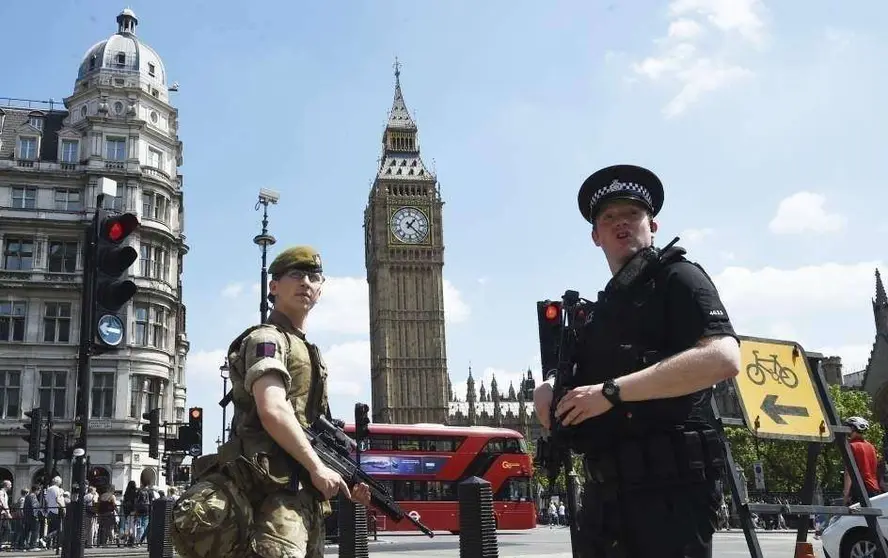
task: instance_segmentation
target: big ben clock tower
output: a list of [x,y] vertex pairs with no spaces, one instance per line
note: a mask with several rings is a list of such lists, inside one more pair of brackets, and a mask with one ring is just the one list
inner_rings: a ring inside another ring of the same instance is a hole
[[420,156],[416,124],[408,112],[401,91],[399,66],[396,61],[394,101],[383,137],[383,152],[364,215],[365,241],[365,258],[369,290],[372,408],[374,423],[445,423],[447,418],[449,385],[446,362],[442,270],[443,266],[442,203],[436,177],[425,166]]

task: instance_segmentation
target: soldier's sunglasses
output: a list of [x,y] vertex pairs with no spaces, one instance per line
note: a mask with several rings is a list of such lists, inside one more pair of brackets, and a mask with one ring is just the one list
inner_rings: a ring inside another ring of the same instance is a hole
[[307,278],[310,283],[317,284],[324,282],[325,278],[322,273],[314,272],[308,272],[300,270],[290,270],[284,276],[297,280],[302,280]]

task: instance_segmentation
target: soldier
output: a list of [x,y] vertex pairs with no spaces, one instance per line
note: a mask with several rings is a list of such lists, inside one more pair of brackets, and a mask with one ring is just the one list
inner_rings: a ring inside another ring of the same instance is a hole
[[[584,182],[578,194],[579,211],[592,226],[592,241],[602,249],[613,276],[599,296],[592,315],[580,331],[576,349],[574,386],[557,402],[555,418],[568,428],[572,450],[584,454],[585,482],[579,528],[583,556],[610,558],[694,558],[711,556],[711,539],[717,523],[718,501],[716,483],[723,465],[723,441],[713,428],[710,403],[712,385],[738,374],[740,362],[739,342],[716,289],[701,267],[684,259],[682,248],[671,248],[662,253],[652,248],[658,225],[654,218],[663,205],[662,182],[649,170],[630,165],[616,165],[597,171]],[[535,407],[544,427],[548,430],[554,383],[551,378],[534,390]]]
[[370,503],[370,488],[361,482],[350,492],[345,480],[321,462],[302,431],[322,414],[329,415],[326,386],[326,367],[316,346],[305,340],[305,319],[319,299],[324,278],[320,255],[311,247],[299,246],[282,251],[270,265],[269,300],[275,305],[266,323],[247,329],[232,342],[228,354],[235,412],[232,437],[213,455],[198,459],[193,466],[196,481],[175,504],[170,535],[179,554],[191,558],[232,558],[239,557],[286,558],[322,558],[324,549],[324,517],[330,513],[329,500],[339,492],[368,507]]

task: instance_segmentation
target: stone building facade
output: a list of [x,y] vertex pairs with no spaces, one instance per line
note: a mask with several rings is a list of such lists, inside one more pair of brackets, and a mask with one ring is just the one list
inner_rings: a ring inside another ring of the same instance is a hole
[[[62,103],[0,101],[0,334],[0,479],[11,479],[17,490],[43,478],[41,465],[28,459],[26,442],[22,440],[24,413],[37,407],[53,413],[56,432],[72,432],[75,404],[84,231],[95,210],[99,177],[117,181],[117,196],[103,200],[106,210],[136,213],[142,226],[127,240],[141,256],[128,272],[139,291],[123,309],[127,336],[119,351],[93,358],[91,372],[89,458],[92,483],[110,482],[120,490],[131,480],[164,484],[156,460],[147,457],[147,446],[141,442],[142,413],[161,407],[163,421],[185,421],[185,362],[188,349],[182,293],[182,267],[185,254],[183,183],[177,168],[182,164],[182,144],[177,137],[178,113],[170,101],[165,67],[158,54],[136,36],[137,18],[129,8],[117,16],[117,33],[87,49],[77,73],[73,91]],[[70,482],[70,462],[62,461],[55,467],[66,485]]]

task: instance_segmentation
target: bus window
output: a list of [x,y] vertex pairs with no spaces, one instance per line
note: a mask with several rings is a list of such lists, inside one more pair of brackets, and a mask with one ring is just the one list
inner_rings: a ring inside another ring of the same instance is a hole
[[420,447],[419,440],[414,438],[396,437],[395,440],[395,449],[401,451],[419,451]]
[[393,449],[393,441],[391,435],[379,435],[370,437],[370,449],[375,450],[387,450],[389,451]]
[[489,440],[482,451],[485,453],[494,454],[499,454],[503,453],[504,445],[504,440],[500,438],[496,438]]
[[422,493],[422,482],[405,480],[406,481],[394,481],[394,491],[393,496],[396,501],[419,501],[423,500]]
[[526,477],[512,477],[502,484],[500,489],[494,497],[494,500],[501,501],[530,501],[530,478]]
[[462,438],[440,437],[427,437],[420,440],[420,451],[437,452],[455,452],[462,441]]
[[503,453],[522,453],[519,444],[519,440],[515,438],[509,438],[504,440],[504,444]]

